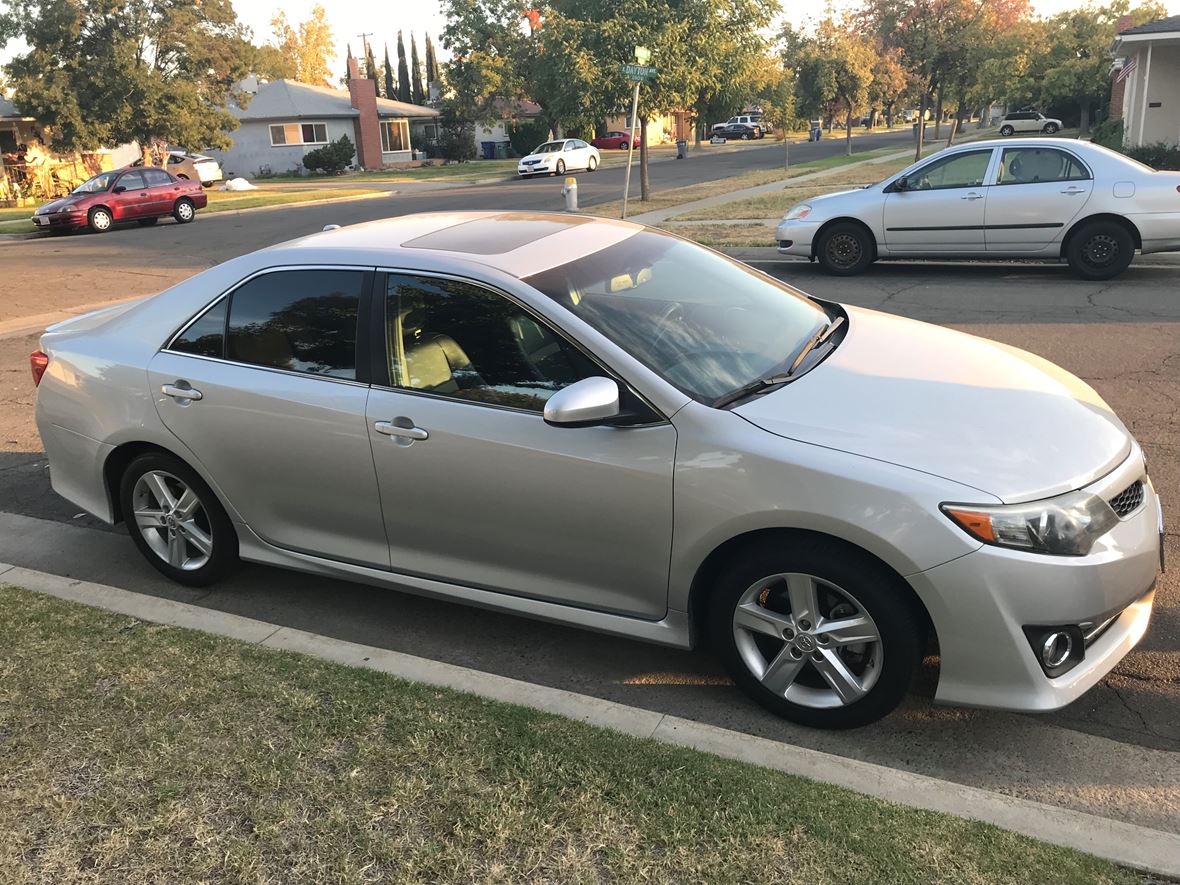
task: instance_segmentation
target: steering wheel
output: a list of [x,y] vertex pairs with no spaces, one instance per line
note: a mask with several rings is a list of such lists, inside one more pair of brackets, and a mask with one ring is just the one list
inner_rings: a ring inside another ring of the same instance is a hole
[[679,321],[684,320],[682,306],[679,302],[673,302],[666,307],[656,321],[657,331],[652,341],[651,346],[654,350],[661,343],[674,320]]

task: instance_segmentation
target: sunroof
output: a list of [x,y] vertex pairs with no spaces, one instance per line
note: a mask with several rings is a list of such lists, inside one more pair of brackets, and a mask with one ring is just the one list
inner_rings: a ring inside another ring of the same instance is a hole
[[450,251],[482,255],[503,254],[573,226],[585,223],[593,219],[575,216],[565,217],[546,214],[514,214],[482,217],[431,232],[401,244],[405,247]]

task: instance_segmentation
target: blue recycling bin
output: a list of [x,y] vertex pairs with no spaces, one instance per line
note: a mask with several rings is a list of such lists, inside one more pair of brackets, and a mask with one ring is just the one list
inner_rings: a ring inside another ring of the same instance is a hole
[[483,141],[480,143],[481,151],[481,155],[482,159],[490,160],[495,158],[495,142],[491,141]]

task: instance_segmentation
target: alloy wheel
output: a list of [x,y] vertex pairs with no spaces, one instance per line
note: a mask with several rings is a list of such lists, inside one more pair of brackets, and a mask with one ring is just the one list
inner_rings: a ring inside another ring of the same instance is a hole
[[802,573],[773,574],[752,584],[740,597],[733,613],[732,630],[737,651],[748,670],[770,692],[800,706],[823,709],[847,706],[867,696],[882,673],[883,649],[879,628],[863,605],[849,592],[828,581]]
[[132,495],[132,505],[137,529],[152,552],[164,562],[182,571],[195,571],[208,563],[213,552],[213,533],[208,514],[198,495],[185,483],[172,474],[158,469],[146,472],[136,481]]

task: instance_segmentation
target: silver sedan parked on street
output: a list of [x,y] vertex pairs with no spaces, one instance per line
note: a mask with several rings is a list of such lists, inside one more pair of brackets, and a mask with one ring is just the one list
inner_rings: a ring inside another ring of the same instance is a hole
[[550,214],[442,213],[402,217],[317,234],[230,260],[153,297],[80,317],[48,329],[31,361],[38,390],[36,413],[56,492],[107,522],[123,522],[147,561],[174,580],[195,586],[221,579],[241,559],[374,584],[679,647],[711,644],[739,686],[772,711],[814,727],[851,727],[874,721],[898,705],[928,648],[941,654],[936,701],[1033,711],[1060,708],[1098,682],[1144,636],[1161,554],[1161,511],[1140,448],[1106,403],[1086,384],[1037,356],[951,330],[815,299],[729,258],[669,234],[624,222]]
[[865,271],[874,260],[902,258],[1031,259],[1065,260],[1085,280],[1107,280],[1126,270],[1136,251],[1143,253],[1180,250],[1180,172],[1158,171],[1102,146],[1070,139],[1025,138],[969,143],[937,153],[874,185],[813,198],[790,208],[775,231],[780,253],[816,260],[830,273],[847,276]]

